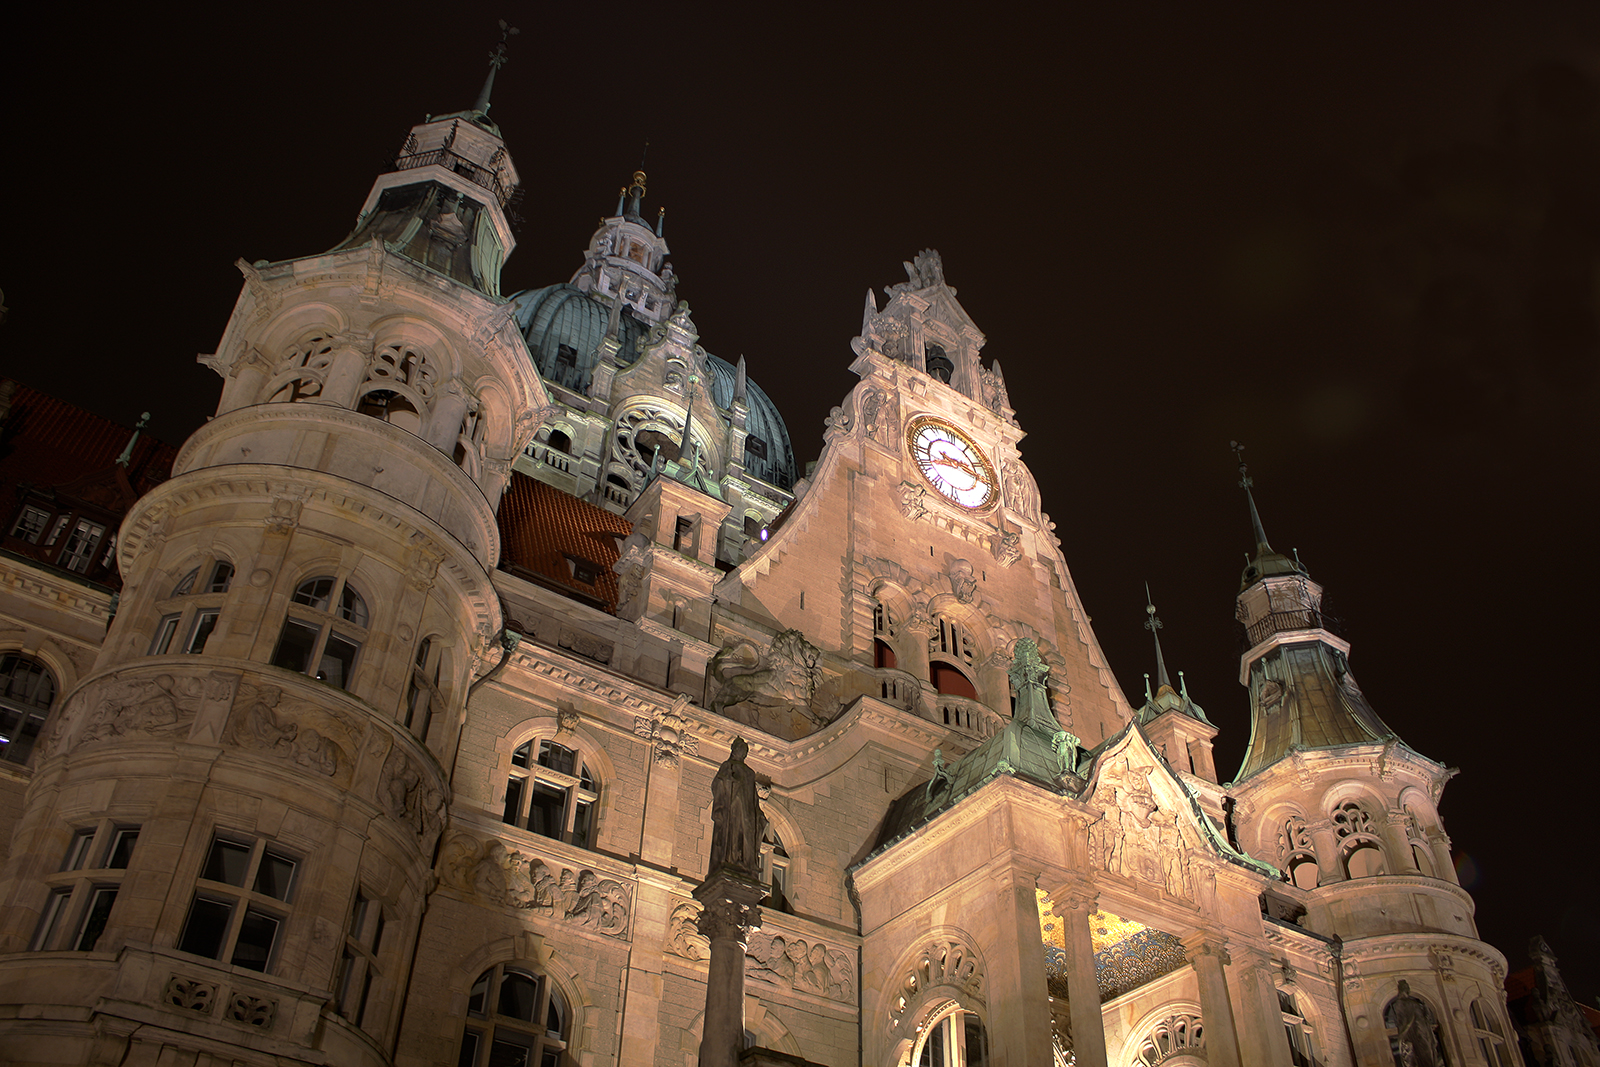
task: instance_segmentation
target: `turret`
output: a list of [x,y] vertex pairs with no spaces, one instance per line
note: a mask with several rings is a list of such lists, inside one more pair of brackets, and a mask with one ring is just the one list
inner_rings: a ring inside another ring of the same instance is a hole
[[1217,731],[1200,706],[1191,699],[1181,670],[1178,689],[1172,685],[1165,662],[1159,637],[1163,625],[1150,598],[1147,585],[1146,629],[1151,632],[1154,643],[1156,674],[1153,691],[1150,674],[1145,674],[1145,702],[1137,714],[1137,720],[1152,744],[1176,771],[1193,774],[1208,782],[1217,782],[1211,744]]

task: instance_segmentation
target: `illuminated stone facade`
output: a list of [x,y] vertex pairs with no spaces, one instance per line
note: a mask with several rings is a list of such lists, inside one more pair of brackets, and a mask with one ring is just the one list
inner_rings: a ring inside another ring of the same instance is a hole
[[[1310,577],[1260,541],[1238,603],[1254,645],[1242,662],[1257,727],[1239,783],[1218,785],[1206,716],[1166,678],[1135,708],[1106,664],[1026,464],[1005,381],[931,251],[919,254],[881,304],[869,294],[851,368],[861,379],[828,418],[816,467],[800,480],[786,428],[744,369],[707,354],[675,289],[660,220],[646,222],[640,173],[566,285],[502,298],[497,271],[514,243],[503,209],[518,178],[495,126],[478,110],[419,125],[346,242],[326,254],[253,267],[211,366],[224,380],[216,415],[180,449],[169,479],[131,505],[115,546],[124,586],[112,622],[109,592],[9,558],[0,648],[50,671],[58,694],[30,760],[5,764],[2,818],[15,826],[0,888],[0,1042],[10,1063],[695,1064],[709,955],[693,891],[707,872],[711,777],[737,735],[748,739],[768,823],[761,866],[772,891],[748,947],[746,1024],[754,1044],[817,1064],[1082,1064],[1378,1062],[1481,1064],[1474,1019],[1505,1020],[1502,957],[1476,939],[1470,898],[1456,883],[1436,805],[1450,771],[1407,748],[1364,704]],[[504,546],[542,543],[539,522],[576,537],[544,563]]]

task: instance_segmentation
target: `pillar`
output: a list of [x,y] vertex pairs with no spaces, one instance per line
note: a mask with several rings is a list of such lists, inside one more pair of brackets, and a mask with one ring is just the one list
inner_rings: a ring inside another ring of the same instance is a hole
[[996,1064],[1005,1067],[1031,1067],[1052,1062],[1051,1015],[1043,943],[1040,931],[1036,876],[1023,870],[1009,869],[997,874],[994,913],[998,934],[996,950],[991,957],[991,979],[987,995],[991,1010],[991,1032]]
[[1089,890],[1067,890],[1056,903],[1064,925],[1067,959],[1067,982],[1075,1061],[1081,1067],[1107,1067],[1108,1062],[1089,918],[1096,908],[1097,895]]
[[1419,870],[1412,852],[1410,840],[1406,829],[1405,814],[1402,810],[1386,811],[1386,820],[1380,832],[1390,859],[1387,870],[1390,874],[1416,874]]
[[1241,1067],[1239,1043],[1224,967],[1230,960],[1225,948],[1225,939],[1202,933],[1184,939],[1184,947],[1196,973],[1209,1067]]
[[1291,1062],[1287,1036],[1278,1002],[1272,963],[1258,951],[1241,950],[1241,958],[1233,971],[1238,983],[1241,1032],[1239,1036],[1241,1057],[1244,1067],[1273,1067]]
[[1311,827],[1312,840],[1316,851],[1319,871],[1319,885],[1326,885],[1336,882],[1347,880],[1341,859],[1341,851],[1330,824],[1324,821]]
[[711,941],[704,1017],[699,1062],[700,1067],[735,1067],[743,1050],[745,963],[749,932],[760,927],[760,911],[756,905],[766,894],[763,886],[720,870],[693,892],[705,908],[698,920],[699,931]]

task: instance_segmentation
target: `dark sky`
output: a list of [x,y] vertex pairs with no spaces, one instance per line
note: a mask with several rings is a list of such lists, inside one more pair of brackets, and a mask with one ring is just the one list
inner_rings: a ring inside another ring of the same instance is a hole
[[1005,371],[1029,461],[1112,666],[1136,704],[1153,660],[1142,624],[1146,580],[1162,613],[1166,656],[1220,727],[1218,768],[1230,778],[1249,734],[1232,605],[1250,536],[1228,441],[1244,441],[1268,532],[1279,549],[1297,548],[1353,640],[1352,668],[1381,714],[1416,749],[1460,770],[1441,807],[1478,905],[1481,933],[1521,967],[1530,935],[1545,933],[1585,1001],[1600,993],[1600,863],[1587,828],[1594,819],[1596,534],[1600,257],[1600,8],[1593,4],[1067,5],[1049,16],[1011,6],[745,6],[720,19],[687,13],[694,5],[389,5],[222,7],[188,22],[60,5],[7,22],[8,130],[0,371],[128,423],[149,408],[157,435],[178,443],[212,410],[220,383],[193,356],[215,348],[241,282],[231,262],[312,255],[345,237],[371,181],[423,115],[470,105],[501,15],[521,26],[493,105],[525,184],[519,247],[503,276],[507,292],[566,280],[649,139],[650,209],[667,204],[666,237],[707,349],[737,359],[783,408],[802,463],[817,456],[825,413],[843,396],[864,293],[905,279],[900,262],[932,246]]

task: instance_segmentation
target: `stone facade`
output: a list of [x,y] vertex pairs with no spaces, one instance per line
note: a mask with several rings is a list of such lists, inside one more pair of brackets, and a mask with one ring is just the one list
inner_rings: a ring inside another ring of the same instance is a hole
[[[1258,728],[1238,783],[1218,784],[1209,721],[1165,679],[1135,709],[1109,670],[1022,455],[1004,378],[930,250],[917,255],[881,305],[869,294],[851,368],[861,379],[828,418],[816,467],[799,481],[783,421],[745,372],[704,352],[636,176],[568,285],[502,298],[498,266],[514,244],[503,207],[518,178],[497,129],[480,109],[424,122],[374,189],[354,236],[329,254],[242,268],[246,285],[210,366],[224,379],[217,414],[180,449],[170,477],[128,508],[115,548],[124,586],[110,628],[110,595],[21,560],[5,560],[0,648],[48,669],[57,688],[45,733],[26,765],[0,762],[0,824],[10,848],[0,887],[0,1041],[9,1062],[680,1065],[697,1062],[709,951],[695,891],[707,874],[712,776],[738,736],[748,740],[766,822],[760,876],[772,889],[746,947],[746,1030],[770,1063],[943,1064],[1481,1064],[1473,1020],[1505,1021],[1504,958],[1476,938],[1472,900],[1456,882],[1436,805],[1450,771],[1408,748],[1367,707],[1348,671],[1349,646],[1322,624],[1319,587],[1260,538],[1238,605],[1253,646],[1241,665]],[[528,476],[627,519],[632,533],[565,562],[567,575],[505,569],[496,510],[514,479]],[[613,600],[592,571],[609,559],[617,579]]]

